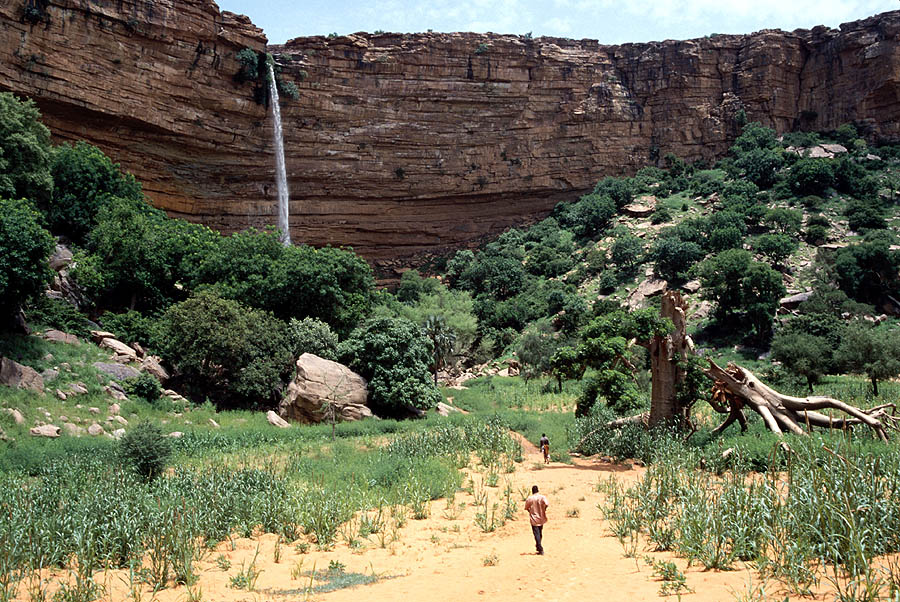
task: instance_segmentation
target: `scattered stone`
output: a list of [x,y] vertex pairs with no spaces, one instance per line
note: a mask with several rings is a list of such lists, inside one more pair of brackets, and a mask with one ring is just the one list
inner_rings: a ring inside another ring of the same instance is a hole
[[175,432],[170,432],[166,437],[178,439],[183,437],[184,433],[177,431],[173,431]]
[[439,402],[436,409],[437,413],[442,416],[446,417],[453,413],[457,413],[461,410],[443,402]]
[[53,329],[51,329],[44,332],[41,336],[44,340],[52,342],[75,345],[80,345],[81,341],[77,336]]
[[49,362],[54,360],[55,358],[52,353],[46,353],[43,357],[42,359],[45,361]]
[[700,288],[701,284],[699,280],[692,280],[685,283],[682,287],[687,292],[692,294],[697,292]]
[[86,431],[83,427],[77,425],[70,422],[65,422],[62,427],[66,434],[70,436],[76,436],[76,437],[84,435]]
[[318,423],[327,419],[325,408],[327,404],[333,404],[338,418],[342,420],[355,420],[372,416],[371,410],[366,406],[367,388],[365,379],[340,363],[324,359],[309,353],[304,353],[297,361],[296,376],[290,384],[280,405],[278,415],[290,420],[307,423]]
[[87,394],[88,390],[85,384],[80,382],[75,383],[71,383],[69,386],[69,391],[74,394]]
[[60,415],[59,417],[59,421],[62,422],[67,422],[69,421],[68,417],[64,415]]
[[84,407],[80,404],[76,404],[75,408],[77,409],[81,409]]
[[130,346],[134,349],[138,357],[138,358],[142,358],[146,355],[145,351],[139,343],[135,342],[133,342]]
[[101,435],[105,433],[104,429],[97,423],[93,423],[88,427],[87,431],[89,435],[93,436],[97,436]]
[[60,436],[60,428],[54,425],[48,424],[31,428],[29,432],[31,436],[55,438]]
[[59,375],[59,371],[55,369],[47,369],[42,372],[41,375],[43,379],[45,384],[50,382],[56,379]]
[[208,421],[209,426],[210,426],[213,428],[220,428],[220,426],[214,419],[210,418]]
[[126,433],[126,432],[124,428],[120,428],[115,430],[110,434],[110,435],[113,439],[118,440],[122,438]]
[[109,406],[108,411],[109,414],[115,416],[115,415],[119,415],[121,408],[119,404],[115,403],[114,403]]
[[126,358],[129,358],[128,361],[137,361],[137,355],[134,349],[118,340],[114,338],[107,337],[102,339],[99,345],[102,348],[107,349],[113,352],[115,356]]
[[270,424],[279,428],[289,428],[290,426],[288,422],[287,422],[272,410],[269,410],[266,415],[267,419]]
[[90,414],[94,415],[98,415],[101,413],[100,412],[99,408],[95,407],[90,407],[88,411],[89,411]]
[[65,362],[64,362],[60,364],[60,367],[67,371],[71,371],[71,366],[69,363]]
[[67,398],[67,394],[59,389],[56,389],[56,395],[60,400],[65,401]]
[[800,304],[806,301],[812,296],[813,292],[803,292],[785,297],[780,300],[780,307],[786,310],[796,310]]
[[123,425],[128,425],[128,420],[123,417],[119,415],[115,415],[110,417],[113,422],[116,422]]
[[93,365],[96,369],[108,375],[117,380],[125,380],[139,376],[140,372],[133,367],[117,363],[95,362]]
[[20,364],[8,358],[0,358],[0,384],[15,388],[30,390],[43,394],[44,390],[44,382],[42,377],[38,372],[31,368]]
[[110,386],[105,386],[103,390],[110,396],[117,401],[127,401],[128,399],[127,395],[121,391]]

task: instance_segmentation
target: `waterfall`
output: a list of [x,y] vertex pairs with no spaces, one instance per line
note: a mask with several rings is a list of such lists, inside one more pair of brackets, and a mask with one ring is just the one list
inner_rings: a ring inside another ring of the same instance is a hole
[[278,197],[278,219],[277,226],[281,233],[281,242],[286,245],[291,245],[289,219],[289,195],[285,163],[282,125],[278,93],[273,64],[268,62],[269,79],[270,104],[272,108],[273,124],[273,139],[275,154],[277,191]]

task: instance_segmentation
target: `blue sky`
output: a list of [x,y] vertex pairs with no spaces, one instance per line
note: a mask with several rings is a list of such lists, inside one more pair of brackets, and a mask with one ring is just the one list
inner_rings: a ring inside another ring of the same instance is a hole
[[812,27],[820,24],[836,27],[841,23],[867,17],[880,12],[900,9],[900,1],[895,0],[431,0],[423,2],[403,0],[217,0],[221,9],[248,15],[256,25],[264,29],[271,43],[282,43],[294,37],[363,31],[419,32],[431,29],[442,32],[465,31],[541,35],[595,39],[612,44],[698,37],[714,33],[749,33],[766,28],[789,30]]

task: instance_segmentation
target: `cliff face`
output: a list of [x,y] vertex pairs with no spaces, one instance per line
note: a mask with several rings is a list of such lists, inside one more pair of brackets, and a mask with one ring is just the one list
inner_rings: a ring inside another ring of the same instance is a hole
[[[831,128],[854,121],[874,137],[900,138],[900,10],[832,29],[780,32],[605,47],[595,41],[470,34],[389,34],[299,38],[269,49],[300,89],[300,99],[282,102],[291,203],[292,239],[318,245],[350,245],[375,262],[446,249],[544,214],[558,201],[583,195],[601,176],[629,173],[670,151],[689,159],[721,157],[736,134],[734,115],[738,110],[778,130]],[[276,214],[270,120],[248,85],[235,84],[236,52],[246,46],[262,51],[266,38],[244,18],[221,12],[208,0],[158,1],[51,2],[46,9],[49,20],[31,24],[23,17],[23,3],[0,0],[0,87],[36,98],[56,136],[65,139],[83,138],[99,146],[137,176],[154,202],[174,214],[227,231],[274,223]]]

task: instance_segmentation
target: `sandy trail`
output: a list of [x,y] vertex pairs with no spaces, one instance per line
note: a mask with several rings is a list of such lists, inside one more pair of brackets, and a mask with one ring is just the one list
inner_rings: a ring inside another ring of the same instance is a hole
[[[474,496],[460,491],[454,504],[466,503],[458,516],[446,512],[447,504],[442,500],[432,502],[429,519],[409,521],[398,533],[400,538],[382,547],[376,535],[371,535],[353,550],[342,539],[329,551],[316,550],[313,544],[305,555],[290,544],[281,545],[279,563],[274,562],[276,536],[269,534],[223,544],[198,563],[200,580],[192,589],[204,601],[252,602],[320,600],[330,602],[367,600],[452,601],[480,599],[510,601],[536,596],[546,601],[583,600],[626,601],[659,600],[659,584],[642,558],[648,553],[638,549],[638,559],[624,557],[623,548],[612,535],[597,506],[604,496],[596,491],[596,484],[612,475],[623,482],[634,482],[643,472],[643,468],[603,463],[595,459],[575,459],[572,465],[553,463],[544,467],[539,450],[525,441],[525,459],[512,474],[501,476],[497,487],[483,487],[480,473],[470,473],[475,493],[487,490],[489,502],[500,501],[508,481],[516,493],[517,518],[488,534],[475,524]],[[674,561],[685,574],[692,593],[683,594],[684,599],[702,602],[733,600],[748,592],[748,583],[758,584],[758,578],[746,569],[722,572],[687,566],[685,561],[666,553],[654,553],[653,557]],[[302,561],[301,572],[326,570],[332,561],[343,563],[347,571],[383,577],[376,582],[327,593],[306,594],[309,578],[292,576],[292,570]],[[544,530],[545,556],[537,556],[521,496],[535,483],[549,499],[548,523]],[[119,571],[96,577],[107,586],[104,599],[117,601],[131,599],[125,574]],[[258,549],[256,567],[261,570],[254,592],[231,588],[231,578],[251,562]],[[178,585],[154,594],[145,588],[142,601],[192,602],[186,587]],[[221,555],[231,563],[225,571],[216,559]],[[495,565],[486,565],[485,558],[496,558]]]
[[[638,478],[644,469],[610,464],[591,459],[576,459],[573,465],[554,463],[544,467],[538,448],[524,441],[526,458],[513,474],[502,476],[497,488],[484,487],[491,501],[500,499],[507,478],[516,492],[517,517],[492,533],[484,533],[474,522],[473,496],[460,492],[455,503],[466,502],[466,507],[455,520],[445,517],[446,501],[432,502],[431,517],[425,520],[411,520],[399,531],[399,540],[381,548],[375,536],[368,537],[362,549],[352,550],[342,541],[332,550],[301,554],[290,545],[282,546],[280,563],[274,563],[274,536],[268,534],[253,540],[238,540],[234,551],[224,544],[201,564],[202,600],[323,600],[329,602],[368,600],[449,601],[478,599],[513,601],[536,595],[547,601],[580,600],[634,601],[659,599],[659,585],[643,560],[624,558],[622,547],[612,535],[597,506],[602,498],[595,485],[611,475],[628,482]],[[735,600],[735,593],[746,592],[751,573],[743,570],[720,572],[687,567],[682,559],[673,559],[687,576],[687,585],[697,592],[683,596],[689,600],[710,601]],[[389,577],[373,583],[326,593],[304,594],[309,578],[293,579],[290,570],[302,559],[302,570],[325,570],[332,561],[342,562],[348,571]],[[544,531],[545,556],[537,556],[520,492],[536,483],[550,500],[549,521]],[[243,563],[249,563],[259,544],[258,567],[263,569],[254,592],[230,589],[229,581]],[[159,602],[183,602],[188,598],[184,586],[157,593]],[[219,553],[231,560],[231,569],[223,572],[213,561]],[[121,587],[111,598],[123,599],[127,596]],[[484,565],[487,557],[496,557],[496,565]],[[474,473],[476,493],[481,475]],[[672,559],[671,554],[654,554],[660,558]]]

